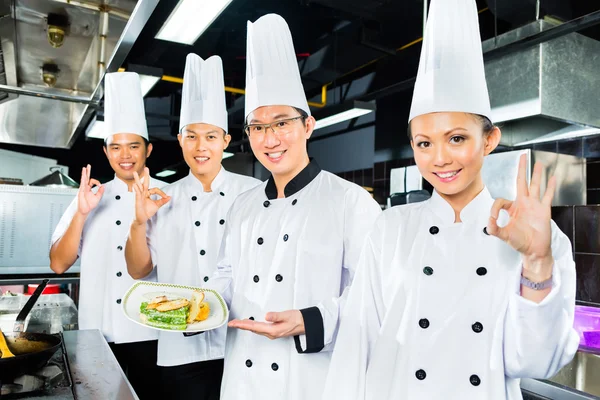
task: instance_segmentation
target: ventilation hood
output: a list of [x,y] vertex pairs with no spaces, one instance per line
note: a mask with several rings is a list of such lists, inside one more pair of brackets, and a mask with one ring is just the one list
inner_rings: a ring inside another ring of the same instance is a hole
[[[600,64],[596,58],[600,55],[600,42],[577,33],[569,34],[496,58],[485,61],[485,68],[492,109],[492,121],[499,125],[503,132],[501,144],[508,146],[515,146],[564,138],[599,134],[600,116],[597,99],[600,88]],[[539,20],[482,43],[484,53],[510,44],[557,26],[558,23],[545,20]]]
[[61,167],[54,166],[50,168],[51,173],[48,175],[29,184],[29,186],[56,187],[54,188],[79,188],[79,184],[75,181],[66,175],[62,173]]
[[26,145],[61,148],[69,148],[79,132],[77,128],[87,124],[103,95],[101,84],[105,72],[117,71],[159,0],[0,0],[0,142]]

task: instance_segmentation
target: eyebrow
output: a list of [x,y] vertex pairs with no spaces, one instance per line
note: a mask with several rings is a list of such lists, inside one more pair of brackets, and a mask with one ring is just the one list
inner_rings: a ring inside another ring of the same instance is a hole
[[118,143],[114,143],[114,142],[109,144],[109,146],[113,146],[128,145],[139,145],[142,143],[136,141],[136,142]]
[[[468,131],[464,128],[460,127],[455,127],[457,128],[453,128],[444,133],[444,136],[447,136],[457,131]],[[421,136],[426,139],[428,139],[430,138],[426,135],[422,133],[417,133],[419,134],[414,135],[414,139],[415,139],[420,136]]]
[[215,130],[213,130],[203,133],[199,133],[192,130],[186,129],[184,129],[184,133],[189,133],[197,135],[204,134],[204,135],[211,134],[218,134],[219,132]]
[[[284,114],[278,114],[273,117],[273,122],[276,120],[284,118],[293,118],[293,117],[286,113],[282,113]],[[252,119],[250,122],[250,124],[254,124],[256,123],[260,124],[263,122],[261,121],[256,119]]]

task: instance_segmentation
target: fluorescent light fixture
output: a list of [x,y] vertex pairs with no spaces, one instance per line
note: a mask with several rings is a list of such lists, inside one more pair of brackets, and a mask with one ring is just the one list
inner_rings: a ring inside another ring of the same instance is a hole
[[234,156],[234,153],[226,152],[224,152],[223,155],[222,159],[224,159]]
[[105,139],[105,124],[103,119],[99,119],[96,117],[91,121],[86,130],[85,134],[87,138]]
[[158,177],[160,177],[162,178],[174,175],[176,172],[175,170],[167,169],[166,169],[156,173],[157,178]]
[[223,11],[230,4],[232,0],[180,0],[175,8],[154,38],[162,40],[180,43],[184,44],[193,45],[196,41]]
[[315,130],[336,124],[365,115],[376,110],[375,104],[371,102],[351,101],[349,102],[325,108],[320,114],[315,116],[316,120]]
[[161,77],[154,76],[148,75],[139,75],[142,92],[142,97],[145,97],[148,93],[156,84],[161,78]]

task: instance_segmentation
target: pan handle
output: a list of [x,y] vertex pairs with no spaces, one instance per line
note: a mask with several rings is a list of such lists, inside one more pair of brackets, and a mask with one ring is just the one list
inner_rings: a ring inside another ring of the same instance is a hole
[[24,324],[27,317],[29,313],[37,301],[50,279],[44,279],[38,286],[27,302],[23,308],[19,313],[16,319],[14,327],[14,332],[24,332]]

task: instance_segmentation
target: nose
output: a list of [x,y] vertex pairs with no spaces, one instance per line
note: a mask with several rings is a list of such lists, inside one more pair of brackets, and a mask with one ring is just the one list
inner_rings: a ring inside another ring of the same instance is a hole
[[448,165],[452,163],[452,159],[446,145],[441,145],[436,147],[434,151],[434,159],[433,159],[435,167],[442,167]]
[[196,142],[196,146],[195,150],[201,152],[205,150],[206,150],[206,139],[201,136],[200,136]]
[[268,148],[274,148],[278,146],[281,142],[279,138],[275,133],[274,129],[272,127],[268,127],[265,132],[264,140],[263,145]]
[[131,157],[131,152],[129,147],[127,146],[122,146],[121,149],[122,149],[121,154],[121,158],[126,159]]

